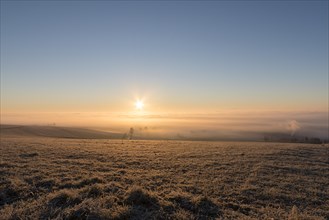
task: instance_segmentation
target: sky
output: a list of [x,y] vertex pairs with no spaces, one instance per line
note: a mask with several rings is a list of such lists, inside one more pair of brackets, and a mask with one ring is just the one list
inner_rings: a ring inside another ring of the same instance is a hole
[[[322,132],[328,127],[328,1],[122,1],[1,1],[1,123],[36,124],[49,123],[85,125],[90,124],[102,124],[110,127],[112,123],[150,123],[149,118],[157,119],[156,123],[170,124],[172,118],[187,119],[197,125],[197,119],[210,115],[217,115],[213,121],[221,124],[220,119],[236,117],[255,118],[260,112],[268,118],[275,119],[279,114],[282,123],[293,121],[306,113],[313,113],[313,124],[321,120]],[[135,109],[134,104],[137,99],[144,101],[144,108],[142,112]],[[207,120],[202,120],[202,124],[210,125]],[[282,112],[287,112],[286,116],[282,116]]]

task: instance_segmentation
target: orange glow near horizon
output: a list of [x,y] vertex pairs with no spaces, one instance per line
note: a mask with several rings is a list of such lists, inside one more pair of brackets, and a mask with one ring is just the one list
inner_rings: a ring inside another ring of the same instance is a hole
[[142,134],[155,135],[162,135],[170,137],[177,135],[204,137],[219,136],[217,135],[230,136],[239,132],[243,135],[247,136],[256,133],[260,134],[274,132],[290,134],[297,131],[301,134],[324,137],[327,136],[328,122],[328,116],[327,112],[297,112],[293,111],[289,112],[277,111],[233,111],[228,111],[201,113],[179,113],[140,111],[114,112],[63,112],[59,113],[51,112],[45,113],[13,114],[7,113],[2,115],[1,124],[32,125],[37,125],[96,128],[104,131],[123,132],[132,127]]

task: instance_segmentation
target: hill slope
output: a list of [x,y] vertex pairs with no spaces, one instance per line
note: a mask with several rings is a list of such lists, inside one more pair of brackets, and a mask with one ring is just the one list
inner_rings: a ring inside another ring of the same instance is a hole
[[82,128],[66,127],[44,126],[32,126],[10,125],[1,125],[0,132],[1,136],[30,136],[45,137],[68,138],[92,139],[102,139],[117,138],[121,138],[123,134],[117,133],[106,132]]

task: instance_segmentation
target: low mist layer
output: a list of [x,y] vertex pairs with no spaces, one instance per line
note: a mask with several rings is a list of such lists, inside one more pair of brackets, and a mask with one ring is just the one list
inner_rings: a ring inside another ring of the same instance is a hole
[[[3,115],[2,124],[8,124],[33,125],[55,127],[81,127],[99,131],[114,133],[116,138],[127,135],[132,127],[135,138],[156,139],[175,139],[218,140],[286,140],[291,139],[306,140],[310,138],[318,138],[324,140],[328,140],[328,112],[242,112],[226,113],[228,112],[205,114],[189,114],[185,113],[177,114],[166,113],[158,114],[134,112],[125,114],[119,113],[55,113],[25,114],[7,114]],[[83,133],[79,132],[78,138],[83,138]],[[91,135],[87,132],[86,136]]]

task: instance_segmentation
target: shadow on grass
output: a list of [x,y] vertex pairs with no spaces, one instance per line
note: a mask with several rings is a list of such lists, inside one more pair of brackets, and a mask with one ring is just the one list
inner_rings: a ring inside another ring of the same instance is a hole
[[218,205],[216,204],[210,199],[204,196],[200,196],[192,198],[187,196],[181,195],[177,194],[179,195],[174,196],[169,199],[171,201],[177,206],[180,208],[190,212],[197,216],[197,219],[215,219],[221,216],[223,214],[222,213]]
[[22,158],[29,158],[39,156],[39,153],[25,153],[18,155]]

